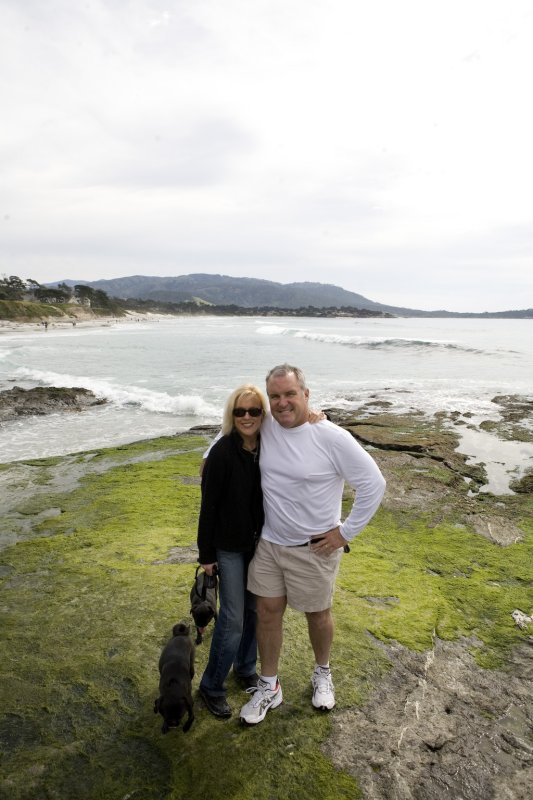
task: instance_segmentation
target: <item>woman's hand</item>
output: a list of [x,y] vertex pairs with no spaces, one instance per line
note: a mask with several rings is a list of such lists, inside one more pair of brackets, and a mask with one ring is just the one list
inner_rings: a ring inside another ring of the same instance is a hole
[[212,575],[216,572],[217,566],[217,562],[213,562],[215,563],[206,564],[202,564],[200,565],[207,575],[211,576]]
[[308,421],[312,424],[323,420],[327,418],[324,412],[320,410],[309,409],[308,414]]

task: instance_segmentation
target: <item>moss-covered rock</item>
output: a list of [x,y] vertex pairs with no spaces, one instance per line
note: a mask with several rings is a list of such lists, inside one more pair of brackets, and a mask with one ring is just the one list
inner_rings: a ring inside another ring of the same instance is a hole
[[480,426],[483,430],[490,430],[496,433],[500,438],[512,441],[533,442],[533,428],[531,424],[533,412],[533,400],[517,395],[497,395],[491,401],[499,406],[500,416],[499,421],[483,421]]

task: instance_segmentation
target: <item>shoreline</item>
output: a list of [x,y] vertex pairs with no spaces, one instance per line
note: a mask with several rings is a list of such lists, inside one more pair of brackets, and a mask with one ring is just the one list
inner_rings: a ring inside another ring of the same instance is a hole
[[[4,333],[23,332],[32,332],[45,329],[45,322],[48,322],[48,329],[69,329],[73,327],[85,328],[102,327],[107,327],[117,324],[126,324],[138,322],[162,321],[185,318],[200,318],[196,314],[181,312],[176,314],[145,311],[126,310],[123,316],[107,315],[93,315],[84,310],[80,309],[70,316],[65,315],[43,319],[37,318],[32,320],[6,319],[0,318],[0,338]],[[434,319],[456,319],[452,317],[408,317],[365,316],[361,317],[348,317],[355,321],[390,320],[405,320],[430,321]],[[272,313],[265,315],[254,313],[251,317],[258,316],[267,320],[284,319],[292,315],[284,313],[278,314]],[[232,318],[243,319],[242,315],[236,314],[221,315],[217,314],[204,314],[205,318],[227,319]],[[291,316],[301,319],[317,319],[314,315],[305,316],[295,314]],[[323,319],[331,319],[346,320],[344,315],[325,317]],[[502,319],[521,322],[525,319],[531,318],[517,318],[511,317]],[[480,322],[486,321],[487,317],[481,317]],[[492,320],[501,318],[488,317]]]
[[[326,409],[332,421],[346,428],[365,446],[369,446],[372,450],[389,449],[409,450],[408,445],[383,441],[381,437],[381,430],[397,427],[400,439],[418,427],[435,429],[454,440],[453,453],[455,458],[463,460],[466,470],[477,476],[472,494],[491,494],[498,497],[505,497],[517,494],[512,485],[525,480],[533,471],[533,435],[515,424],[512,433],[518,438],[512,438],[506,429],[503,416],[499,424],[491,421],[491,430],[483,430],[487,420],[469,420],[468,424],[444,412],[432,416],[415,411],[408,415],[390,407],[385,411],[362,407],[349,411],[333,408]],[[4,461],[3,465],[22,464],[29,461],[61,458],[143,443],[148,444],[161,438],[197,434],[214,435],[219,426],[212,423],[200,423],[181,427],[173,422],[168,431],[154,431],[145,435],[132,434],[131,438],[113,440],[105,439],[70,449],[57,448],[31,456],[25,455]],[[3,422],[21,424],[25,420],[39,421],[52,413],[74,423],[79,417],[63,407],[51,411],[49,406],[43,406],[47,411],[12,416]],[[98,414],[97,403],[92,407],[88,404],[83,410],[74,409],[85,416],[92,413]],[[515,397],[517,404],[524,408],[523,398]],[[52,395],[58,390],[54,387],[47,387]],[[414,450],[418,447],[415,441]]]
[[79,315],[74,319],[61,317],[48,319],[48,328],[44,328],[44,321],[25,321],[0,319],[0,336],[3,334],[27,332],[45,331],[50,329],[61,330],[69,330],[73,328],[83,329],[99,327],[110,327],[116,325],[138,323],[163,320],[174,318],[174,315],[158,314],[150,312],[127,312],[124,316],[119,317],[113,316],[93,316]]

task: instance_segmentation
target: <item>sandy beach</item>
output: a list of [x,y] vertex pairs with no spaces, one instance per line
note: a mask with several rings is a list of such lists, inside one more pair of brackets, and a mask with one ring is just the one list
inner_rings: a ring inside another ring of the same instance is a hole
[[109,316],[98,316],[90,314],[80,309],[76,314],[75,318],[69,317],[47,318],[48,325],[45,329],[45,320],[33,321],[17,321],[0,319],[0,334],[19,332],[34,332],[38,330],[57,329],[55,330],[69,329],[73,327],[80,328],[110,327],[117,325],[129,325],[137,323],[150,322],[172,318],[172,315],[157,314],[149,312],[141,313],[127,311],[123,317]]

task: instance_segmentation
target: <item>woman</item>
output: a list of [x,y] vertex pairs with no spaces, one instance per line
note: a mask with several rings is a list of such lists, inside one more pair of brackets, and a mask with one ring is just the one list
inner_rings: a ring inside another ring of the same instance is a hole
[[202,472],[202,497],[198,530],[199,562],[209,576],[216,568],[219,578],[219,614],[213,634],[208,664],[202,677],[199,689],[209,711],[218,717],[228,718],[232,712],[227,702],[224,682],[231,668],[247,689],[257,683],[256,665],[257,651],[255,632],[255,598],[246,589],[247,570],[263,523],[263,509],[259,467],[260,429],[267,407],[262,391],[252,384],[246,384],[234,390],[226,402],[222,427],[222,436],[211,448]]

